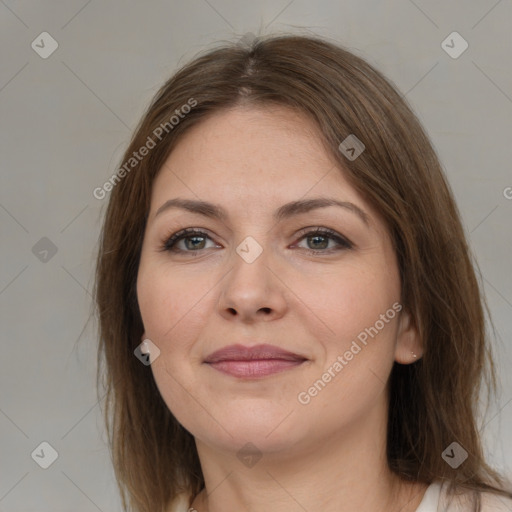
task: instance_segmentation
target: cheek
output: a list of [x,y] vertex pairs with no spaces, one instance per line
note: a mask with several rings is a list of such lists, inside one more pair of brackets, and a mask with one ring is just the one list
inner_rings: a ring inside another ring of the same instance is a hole
[[358,275],[345,276],[344,285],[329,293],[323,311],[319,311],[325,324],[336,334],[327,336],[318,336],[317,340],[322,343],[325,350],[313,375],[309,376],[295,399],[306,412],[316,417],[322,417],[326,425],[339,425],[356,421],[367,414],[378,403],[382,406],[382,396],[393,365],[400,306],[398,289],[380,276],[374,274]]
[[162,266],[149,269],[141,265],[137,283],[137,293],[142,319],[147,337],[163,345],[177,333],[186,329],[190,332],[194,331],[194,327],[201,324],[202,301],[207,300],[207,293],[210,288],[209,280],[198,277],[191,280],[189,276],[175,269],[171,271]]
[[[312,323],[309,329],[323,346],[323,353],[319,361],[321,368],[303,390],[315,403],[314,407],[320,411],[330,403],[343,403],[346,412],[360,413],[382,393],[393,365],[400,305],[400,284],[396,269],[385,260],[376,258],[372,265],[368,261],[364,266],[352,265],[339,270],[336,274],[325,276],[314,287],[308,286],[306,281],[300,281],[304,287],[302,292],[315,315],[308,315]],[[322,383],[315,387],[315,382],[323,376],[330,383],[320,393],[317,388],[322,389]],[[335,416],[344,412],[334,409],[329,412]]]
[[373,325],[394,303],[400,300],[400,293],[399,282],[392,267],[385,268],[384,264],[378,262],[373,265],[368,264],[347,266],[336,271],[311,280],[300,276],[294,280],[294,291],[303,301],[315,315],[308,315],[320,319],[332,336],[344,338],[355,336],[362,330]]
[[192,405],[184,387],[188,388],[194,383],[196,378],[190,357],[190,347],[200,331],[197,308],[202,303],[198,303],[199,292],[190,280],[186,279],[175,270],[171,273],[165,267],[156,265],[148,266],[141,262],[137,282],[137,295],[146,337],[159,347],[160,355],[151,365],[151,370],[160,393],[167,406],[175,415],[177,411],[179,421],[189,425],[188,411],[183,408],[183,403]]

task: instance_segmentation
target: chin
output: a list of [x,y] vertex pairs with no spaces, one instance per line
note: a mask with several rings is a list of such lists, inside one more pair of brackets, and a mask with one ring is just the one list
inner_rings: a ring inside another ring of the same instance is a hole
[[242,412],[240,405],[237,411],[225,412],[218,416],[223,418],[221,426],[216,423],[213,429],[210,420],[207,425],[194,425],[190,431],[194,436],[209,445],[214,445],[223,450],[237,452],[248,443],[252,443],[259,451],[267,453],[278,452],[288,449],[300,441],[301,431],[293,420],[293,414],[289,415],[290,411],[286,411],[281,408],[275,407],[272,411],[253,408]]

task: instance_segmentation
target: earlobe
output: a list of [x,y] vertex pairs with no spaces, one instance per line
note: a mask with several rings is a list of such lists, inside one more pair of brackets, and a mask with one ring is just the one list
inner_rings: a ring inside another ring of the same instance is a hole
[[399,319],[399,324],[395,349],[395,361],[400,364],[411,364],[421,359],[423,352],[422,344],[420,338],[418,329],[409,311],[403,309]]

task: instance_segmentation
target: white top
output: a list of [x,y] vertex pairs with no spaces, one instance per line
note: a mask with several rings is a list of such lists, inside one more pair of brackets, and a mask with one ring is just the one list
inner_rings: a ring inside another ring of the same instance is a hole
[[[427,489],[421,502],[415,512],[473,512],[473,500],[467,495],[454,497],[449,499],[446,492],[447,484],[443,485],[439,482],[433,482]],[[512,512],[512,500],[490,492],[481,493],[481,512]]]
[[[461,497],[455,498],[449,501],[445,491],[446,487],[439,482],[433,482],[427,489],[416,511],[417,512],[472,512],[472,502]],[[492,493],[481,493],[481,500],[482,505],[481,512],[512,512],[512,500]],[[189,501],[185,494],[180,494],[173,503],[167,512],[198,512],[188,506]]]

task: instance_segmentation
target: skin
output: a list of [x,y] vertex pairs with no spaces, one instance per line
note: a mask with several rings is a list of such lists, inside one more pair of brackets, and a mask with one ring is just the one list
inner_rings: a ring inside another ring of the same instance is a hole
[[[427,486],[402,482],[390,471],[386,463],[387,382],[394,362],[410,364],[421,358],[421,343],[405,307],[358,352],[307,404],[298,403],[298,394],[308,390],[366,328],[374,325],[400,298],[400,281],[397,262],[386,227],[376,210],[352,187],[320,141],[316,126],[308,119],[287,109],[240,106],[214,115],[191,129],[180,141],[155,179],[137,281],[138,299],[145,330],[142,340],[148,338],[162,351],[151,366],[160,394],[176,418],[195,438],[207,488],[191,504],[198,512],[227,510],[274,511],[415,511]],[[308,361],[290,370],[255,380],[241,379],[223,374],[203,362],[215,350],[236,343],[250,345],[268,343],[305,356]],[[273,211],[292,200],[326,197],[353,203],[367,214],[368,225],[350,209],[330,205],[275,222]],[[157,210],[171,198],[201,199],[224,207],[228,217],[222,221],[172,207],[156,215]],[[186,227],[205,231],[208,238],[176,242],[182,253],[160,250],[169,236]],[[235,251],[248,235],[256,240],[263,252],[250,264]],[[349,249],[328,238],[303,235],[315,228],[330,228],[353,243]],[[263,457],[251,467],[242,463],[236,453],[250,441]]]

